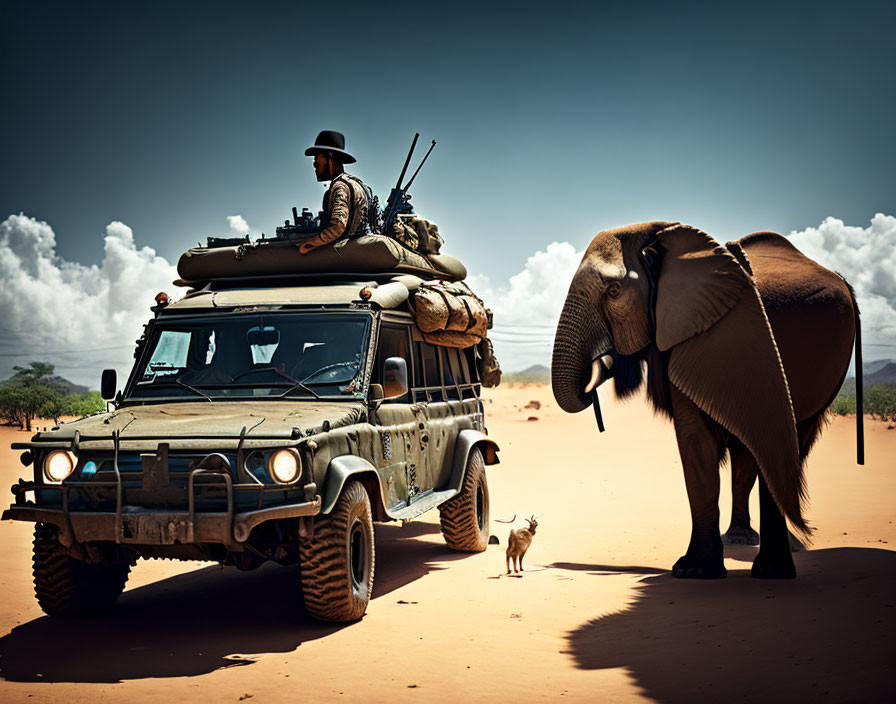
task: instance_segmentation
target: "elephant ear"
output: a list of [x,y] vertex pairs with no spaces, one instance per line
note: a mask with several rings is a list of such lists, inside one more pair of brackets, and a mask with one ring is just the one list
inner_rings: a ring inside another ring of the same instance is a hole
[[656,298],[657,344],[661,350],[670,350],[668,369],[670,382],[719,424],[740,440],[753,455],[777,504],[796,529],[807,535],[812,531],[801,515],[805,486],[799,454],[796,425],[790,393],[777,345],[756,285],[730,252],[702,231],[677,224],[658,233],[657,247],[663,252]]
[[730,253],[707,234],[692,227],[676,224],[658,233],[658,244],[663,254],[661,270],[657,282],[656,318],[657,322],[656,342],[660,350],[664,351],[710,328],[737,304],[750,282],[739,264]]

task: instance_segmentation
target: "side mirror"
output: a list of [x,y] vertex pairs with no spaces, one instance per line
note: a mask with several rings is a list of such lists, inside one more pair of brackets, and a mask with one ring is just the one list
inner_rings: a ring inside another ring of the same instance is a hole
[[379,401],[384,400],[385,396],[384,390],[382,384],[373,383],[369,385],[368,399],[371,401]]
[[104,400],[109,401],[113,400],[115,398],[117,387],[117,374],[115,369],[107,369],[102,372],[101,383],[101,395]]
[[393,399],[398,398],[406,394],[408,390],[408,384],[407,365],[405,359],[400,357],[390,357],[385,360],[383,372],[383,386],[385,399]]

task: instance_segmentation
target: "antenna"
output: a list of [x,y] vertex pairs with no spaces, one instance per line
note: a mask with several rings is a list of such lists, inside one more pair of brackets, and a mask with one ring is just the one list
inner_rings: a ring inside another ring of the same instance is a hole
[[[406,185],[404,189],[405,191],[409,189],[414,180],[434,147],[437,141],[433,140],[431,145],[427,152],[409,181]],[[416,143],[416,136],[415,141]]]

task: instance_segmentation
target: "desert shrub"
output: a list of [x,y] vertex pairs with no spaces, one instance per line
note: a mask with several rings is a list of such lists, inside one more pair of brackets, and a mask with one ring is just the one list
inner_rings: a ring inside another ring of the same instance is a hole
[[831,411],[838,415],[856,414],[857,402],[856,395],[854,394],[846,395],[842,394],[837,396],[831,406]]
[[864,407],[866,411],[874,417],[884,420],[896,420],[896,385],[888,384],[876,384],[865,389],[864,400]]
[[[881,420],[896,420],[896,385],[880,383],[864,388],[863,407],[863,412]],[[831,410],[836,414],[841,415],[856,413],[857,405],[856,393],[854,392],[841,393],[834,401],[831,406]]]

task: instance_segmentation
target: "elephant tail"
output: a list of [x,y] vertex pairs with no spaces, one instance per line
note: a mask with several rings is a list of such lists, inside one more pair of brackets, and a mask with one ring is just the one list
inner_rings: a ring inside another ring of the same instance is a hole
[[857,434],[857,464],[864,465],[864,443],[863,410],[863,380],[862,357],[861,325],[860,312],[853,287],[841,276],[849,290],[854,311],[855,329],[855,360],[856,382],[856,412]]

